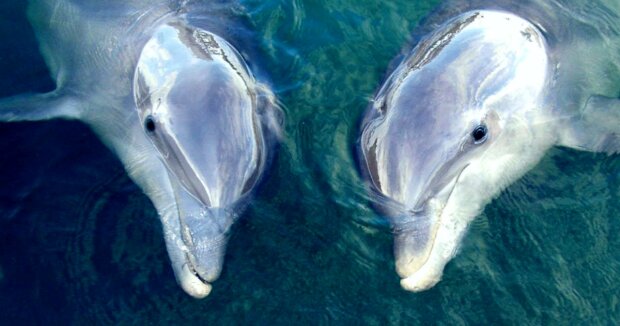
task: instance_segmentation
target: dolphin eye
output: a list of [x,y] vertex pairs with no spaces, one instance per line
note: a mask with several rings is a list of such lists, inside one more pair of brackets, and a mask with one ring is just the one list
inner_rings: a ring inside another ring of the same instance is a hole
[[471,134],[475,144],[480,144],[484,142],[487,138],[487,135],[488,131],[486,125],[482,124],[477,126],[476,126]]
[[145,129],[150,133],[154,132],[156,128],[155,122],[152,116],[151,117],[150,115],[146,117],[144,124]]

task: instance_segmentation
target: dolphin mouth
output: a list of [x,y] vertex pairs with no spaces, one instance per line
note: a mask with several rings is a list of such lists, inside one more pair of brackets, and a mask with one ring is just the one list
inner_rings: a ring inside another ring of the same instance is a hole
[[189,218],[188,224],[182,224],[182,228],[187,229],[183,231],[183,240],[187,248],[186,255],[186,261],[189,269],[207,284],[218,279],[221,273],[224,262],[224,258],[228,239],[228,227],[216,231],[222,233],[215,235],[205,232],[202,224],[204,224],[212,230],[210,225],[205,222],[203,218],[197,221],[193,221]]
[[193,262],[193,259],[191,258],[189,253],[187,253],[186,256],[187,263],[185,265],[188,269],[191,274],[201,282],[205,284],[206,285],[210,285],[210,282],[205,279],[198,273],[196,268]]
[[177,180],[170,178],[176,202],[176,211],[178,230],[174,236],[176,245],[180,252],[176,270],[178,282],[186,293],[196,298],[206,297],[211,291],[213,282],[218,279],[223,268],[225,253],[229,236],[229,231],[237,216],[232,208],[210,207],[197,198]]
[[405,290],[416,292],[427,290],[440,281],[444,267],[453,255],[453,250],[445,250],[437,246],[438,234],[444,220],[444,212],[461,176],[469,165],[468,163],[458,172],[454,178],[416,209],[409,211],[403,222],[395,221],[393,229],[395,239],[394,248],[397,272],[401,278],[401,285]]
[[205,233],[205,229],[199,228],[206,226],[208,230],[211,225],[205,221],[204,217],[193,220],[191,216],[180,217],[181,235],[180,241],[183,243],[183,256],[180,273],[177,278],[181,286],[187,293],[196,298],[202,298],[207,296],[210,292],[212,287],[212,283],[218,279],[222,271],[223,267],[226,247],[228,239],[227,229],[222,234],[215,236],[209,233]]

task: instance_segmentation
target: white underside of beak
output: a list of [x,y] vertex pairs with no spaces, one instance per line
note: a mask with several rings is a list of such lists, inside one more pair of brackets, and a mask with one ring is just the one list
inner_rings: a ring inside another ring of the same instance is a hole
[[417,271],[413,274],[405,278],[401,279],[400,283],[402,288],[408,291],[417,292],[428,290],[439,282],[443,273],[443,265],[439,267],[434,264],[426,263],[421,269]]
[[182,287],[184,291],[193,297],[199,299],[203,298],[209,295],[211,291],[212,287],[209,283],[205,283],[201,280],[192,272],[187,264],[184,264],[181,272],[178,278],[180,286]]

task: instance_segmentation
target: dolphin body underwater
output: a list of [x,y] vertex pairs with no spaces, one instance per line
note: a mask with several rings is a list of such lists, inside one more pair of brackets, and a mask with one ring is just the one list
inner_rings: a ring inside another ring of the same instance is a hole
[[417,35],[423,35],[412,50],[404,54],[377,93],[362,120],[358,148],[360,170],[370,189],[373,205],[390,223],[394,236],[395,265],[403,288],[410,291],[424,291],[440,281],[445,265],[454,257],[470,223],[494,197],[536,165],[552,146],[563,146],[580,150],[613,154],[620,149],[620,1],[475,1],[448,1],[427,18]]
[[270,90],[254,78],[240,53],[227,41],[209,29],[222,27],[222,17],[216,13],[230,6],[213,1],[112,1],[30,0],[28,10],[28,17],[34,29],[43,57],[58,88],[49,93],[17,95],[0,101],[0,121],[33,121],[57,118],[78,119],[87,124],[120,159],[130,177],[153,202],[161,221],[167,249],[177,281],[189,295],[199,298],[207,296],[212,288],[211,284],[221,273],[229,229],[238,217],[269,162],[280,131],[281,113]]

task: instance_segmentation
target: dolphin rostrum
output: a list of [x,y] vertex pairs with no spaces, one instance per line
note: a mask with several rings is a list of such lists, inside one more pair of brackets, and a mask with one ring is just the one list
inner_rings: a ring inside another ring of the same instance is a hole
[[401,287],[411,291],[422,291],[434,286],[441,278],[445,265],[454,257],[470,222],[506,187],[534,167],[552,146],[564,146],[581,150],[613,154],[620,150],[620,101],[617,97],[620,89],[620,4],[616,1],[600,2],[528,1],[510,4],[505,1],[450,1],[427,20],[425,35],[411,52],[407,53],[379,90],[362,121],[359,143],[360,170],[372,189],[374,206],[389,219],[394,235],[395,268],[401,277]]
[[211,284],[221,273],[229,230],[264,172],[280,132],[281,112],[270,89],[256,81],[240,53],[228,41],[211,30],[222,26],[225,9],[214,1],[114,1],[30,0],[28,10],[29,19],[34,28],[42,54],[58,87],[50,93],[17,95],[0,101],[0,121],[30,121],[56,118],[77,119],[86,123],[121,160],[129,176],[139,185],[155,206],[161,219],[166,245],[178,283],[189,294],[198,298],[206,296],[211,292]]

